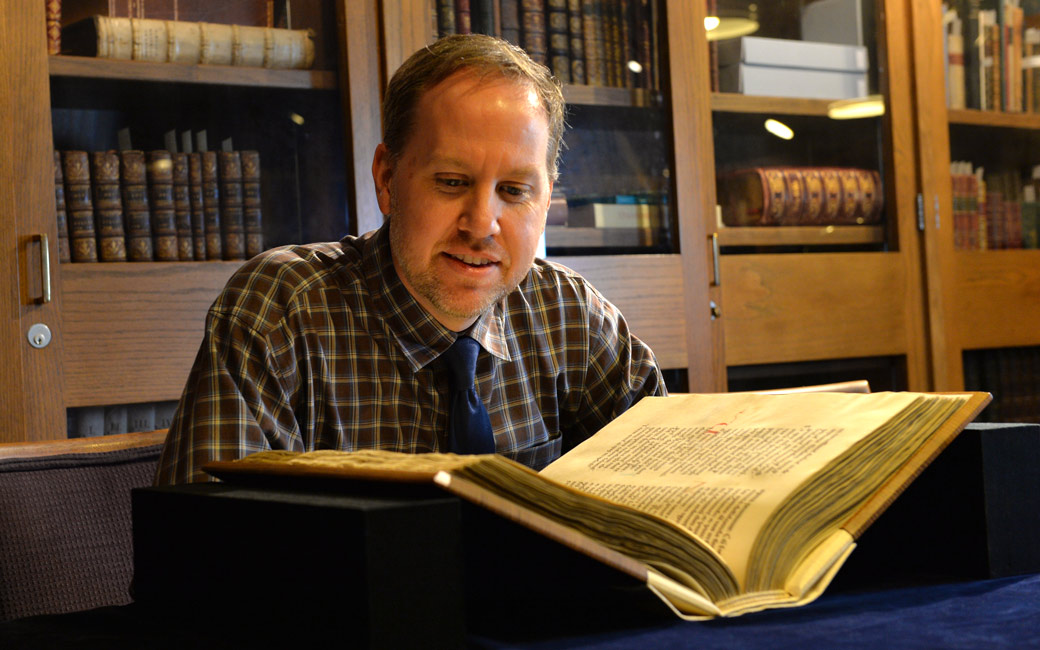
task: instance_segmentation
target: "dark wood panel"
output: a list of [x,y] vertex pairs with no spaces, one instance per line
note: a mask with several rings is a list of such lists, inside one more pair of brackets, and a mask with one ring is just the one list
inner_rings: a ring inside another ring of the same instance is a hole
[[240,262],[166,263],[65,264],[61,270],[64,299],[65,334],[64,338],[65,405],[69,407],[178,399],[201,341],[206,311]]
[[722,256],[721,273],[723,300],[722,321],[725,327],[726,359],[729,366],[906,354],[907,348],[907,320],[905,311],[906,278],[898,254],[855,254],[773,255]]
[[552,259],[577,271],[587,279],[623,313],[632,332],[652,348],[662,368],[686,368],[688,363],[686,344],[686,323],[683,300],[684,286],[680,255],[631,255],[627,256],[607,256],[561,257]]

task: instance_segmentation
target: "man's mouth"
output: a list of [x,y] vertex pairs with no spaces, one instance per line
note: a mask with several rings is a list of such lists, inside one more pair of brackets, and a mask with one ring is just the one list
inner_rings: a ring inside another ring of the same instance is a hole
[[485,266],[495,263],[485,258],[466,255],[457,255],[448,253],[447,256],[472,266]]

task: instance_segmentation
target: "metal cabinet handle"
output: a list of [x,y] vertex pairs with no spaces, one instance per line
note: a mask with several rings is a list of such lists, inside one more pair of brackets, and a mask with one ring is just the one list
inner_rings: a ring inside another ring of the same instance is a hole
[[47,303],[51,301],[51,284],[50,271],[49,248],[49,243],[47,234],[37,234],[33,237],[40,243],[40,266],[42,293],[41,297],[36,299],[38,303]]

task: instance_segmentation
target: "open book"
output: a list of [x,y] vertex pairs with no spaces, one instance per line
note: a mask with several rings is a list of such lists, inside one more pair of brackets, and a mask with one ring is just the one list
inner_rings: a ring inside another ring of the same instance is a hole
[[737,615],[767,608],[803,605],[821,594],[854,547],[857,537],[991,399],[989,393],[891,393],[689,394],[645,398],[613,422],[538,473],[498,455],[409,454],[378,451],[263,452],[235,461],[211,463],[205,470],[226,481],[245,480],[261,475],[434,482],[448,490],[640,579],[685,619]]

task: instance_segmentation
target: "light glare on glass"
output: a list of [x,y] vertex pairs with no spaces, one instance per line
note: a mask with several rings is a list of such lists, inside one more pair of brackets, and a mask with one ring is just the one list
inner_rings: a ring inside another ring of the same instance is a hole
[[793,138],[794,134],[793,130],[785,124],[774,119],[767,119],[764,125],[766,130],[772,134],[782,139],[789,140]]

